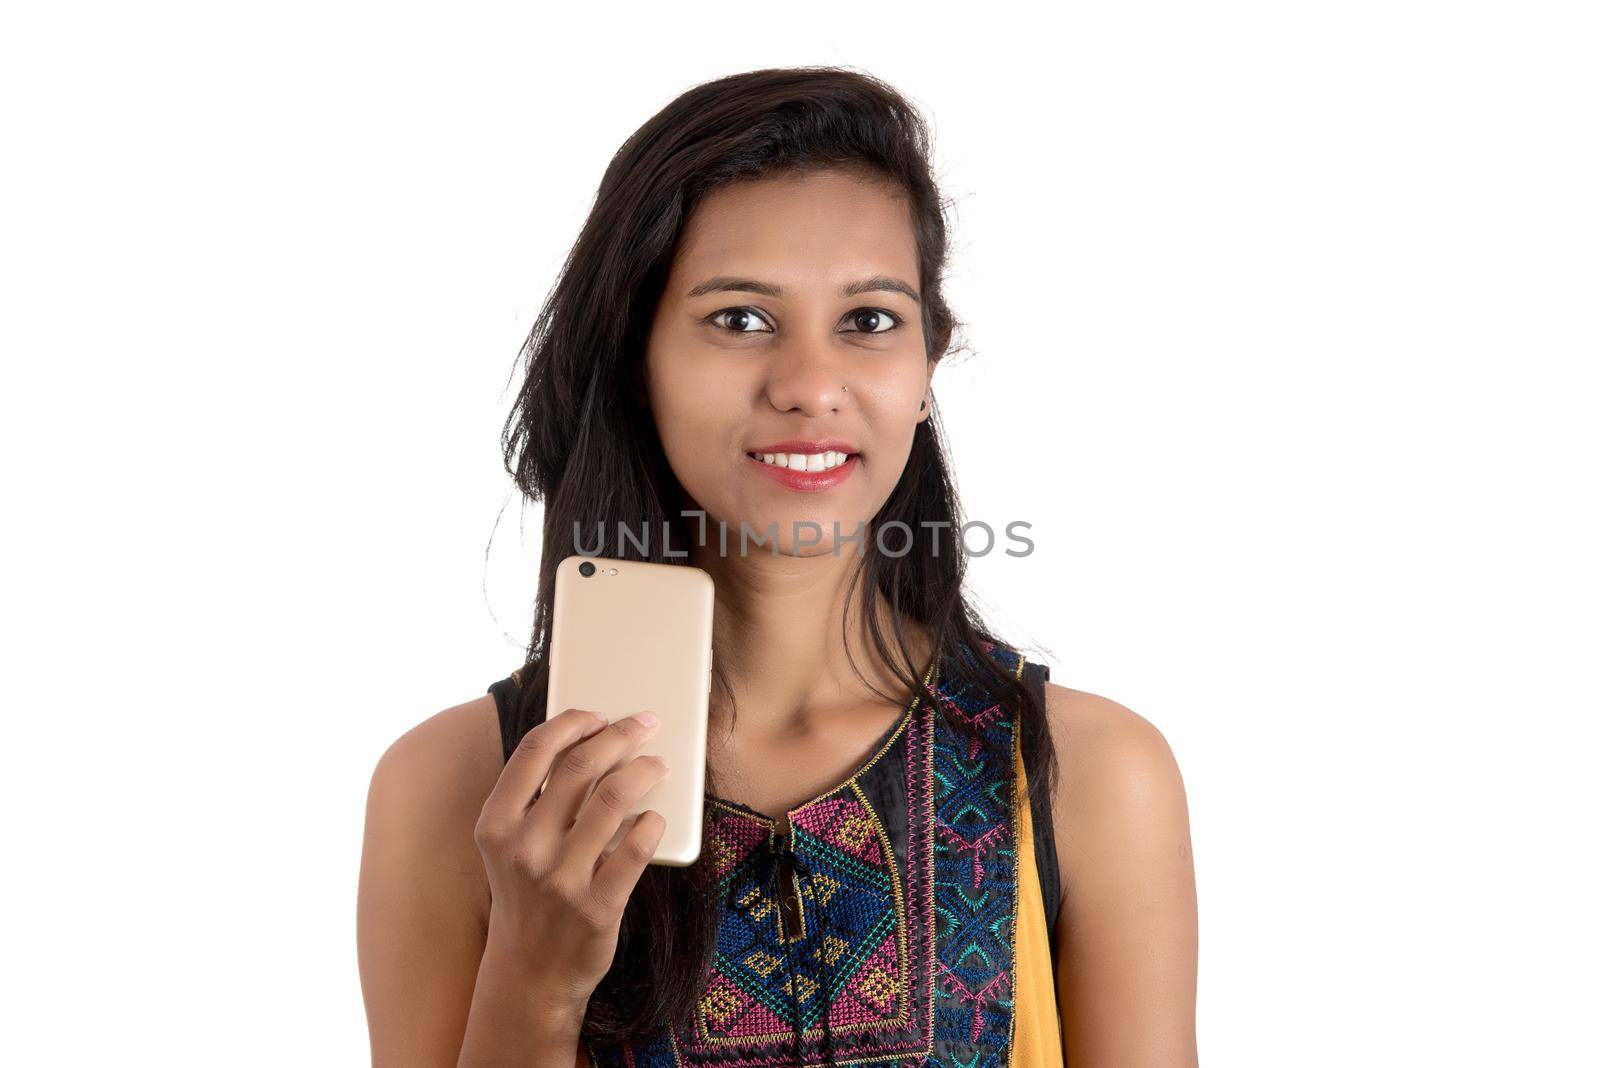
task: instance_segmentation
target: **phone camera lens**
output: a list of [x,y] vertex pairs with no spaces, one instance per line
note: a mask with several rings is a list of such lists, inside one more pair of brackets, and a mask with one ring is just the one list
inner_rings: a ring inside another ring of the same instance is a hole
[[587,577],[591,576],[595,573],[596,569],[595,565],[591,562],[582,562],[579,567],[579,571],[582,576]]

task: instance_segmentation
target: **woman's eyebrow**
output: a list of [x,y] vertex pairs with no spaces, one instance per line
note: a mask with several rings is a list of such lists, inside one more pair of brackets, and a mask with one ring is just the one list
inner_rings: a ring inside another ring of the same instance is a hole
[[[697,284],[686,295],[691,298],[714,292],[725,291],[750,292],[777,298],[783,296],[781,287],[750,279],[727,276],[717,276]],[[920,305],[920,297],[915,288],[900,280],[889,276],[879,275],[847,284],[840,289],[840,296],[852,296],[871,291],[899,292]]]

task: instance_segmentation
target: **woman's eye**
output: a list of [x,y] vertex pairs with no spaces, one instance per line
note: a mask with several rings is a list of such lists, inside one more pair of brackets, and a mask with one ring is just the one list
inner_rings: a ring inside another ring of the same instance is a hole
[[845,332],[887,333],[903,324],[901,318],[885,309],[875,309],[865,308],[854,311],[846,318],[846,322],[856,324],[856,328]]
[[[738,333],[752,333],[775,332],[768,321],[752,308],[737,307],[720,310],[707,317],[706,321],[722,329]],[[879,334],[889,332],[903,325],[903,320],[897,315],[884,309],[862,308],[847,315],[845,321],[849,326],[843,331]]]
[[[729,308],[714,313],[706,320],[731,331],[740,333],[773,332],[769,329],[762,330],[758,325],[755,329],[750,329],[754,325],[766,322],[750,308]],[[726,319],[726,323],[719,321]]]

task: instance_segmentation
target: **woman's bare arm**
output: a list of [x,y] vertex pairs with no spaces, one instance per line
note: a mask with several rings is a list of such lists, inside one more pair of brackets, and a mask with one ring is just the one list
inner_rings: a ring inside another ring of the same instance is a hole
[[[438,713],[398,738],[377,763],[369,789],[357,908],[358,956],[375,1068],[457,1066],[471,1015],[476,1032],[505,1034],[526,1052],[544,1047],[544,1028],[561,1028],[563,1023],[537,1019],[538,997],[521,996],[531,979],[510,962],[485,959],[490,903],[487,878],[473,830],[504,765],[493,698],[486,696]],[[580,1050],[572,1064],[585,1064]]]
[[1198,935],[1197,904],[1186,796],[1180,770],[1163,735],[1153,725],[1119,704],[1099,696],[1047,684],[1047,707],[1061,770],[1053,816],[1064,892],[1055,944],[1058,1003],[1063,1027],[1063,1046],[1070,1068],[1190,1068],[1198,1063],[1195,1028]]

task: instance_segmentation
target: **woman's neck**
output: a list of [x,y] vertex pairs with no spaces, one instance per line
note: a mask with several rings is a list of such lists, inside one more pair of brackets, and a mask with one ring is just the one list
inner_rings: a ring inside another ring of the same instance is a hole
[[[867,683],[893,696],[891,703],[900,703],[902,685],[876,654],[862,615],[865,585],[856,585],[846,618],[845,600],[852,576],[862,561],[855,551],[802,557],[756,552],[743,557],[706,552],[692,555],[690,562],[711,574],[716,584],[715,657],[736,699],[741,733],[767,734],[790,729],[843,708],[885,702]],[[921,671],[932,649],[927,629],[915,621],[902,620],[916,671]],[[892,609],[876,598],[880,630],[894,647]],[[726,730],[731,724],[727,708],[713,702],[712,730]],[[846,634],[855,665],[868,681],[859,678],[846,655]]]

